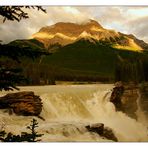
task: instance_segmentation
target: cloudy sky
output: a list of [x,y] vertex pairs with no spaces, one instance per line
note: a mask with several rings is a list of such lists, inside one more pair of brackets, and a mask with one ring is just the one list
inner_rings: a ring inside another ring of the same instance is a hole
[[99,22],[104,28],[113,29],[117,31],[129,34],[133,34],[140,39],[141,39],[148,43],[148,7],[128,7],[122,6],[118,7],[108,6],[104,7],[100,6],[90,7],[86,6],[76,7],[72,6],[72,7],[68,6],[62,7],[63,6],[57,7],[47,7],[46,5],[47,14],[44,13],[40,11],[34,10],[26,10],[29,14],[30,18],[28,19],[23,20],[19,22],[13,21],[7,21],[3,23],[2,19],[4,18],[0,17],[0,40],[4,41],[3,42],[3,43],[7,43],[13,40],[18,39],[28,39],[33,33],[38,32],[41,27],[51,25],[58,22],[69,22],[80,23],[88,21],[88,19],[93,19]]

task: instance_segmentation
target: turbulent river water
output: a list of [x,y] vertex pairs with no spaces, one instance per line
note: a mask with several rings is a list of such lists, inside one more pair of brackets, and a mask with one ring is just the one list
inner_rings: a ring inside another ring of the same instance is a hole
[[[34,86],[20,87],[20,91],[34,91],[37,96],[38,94],[41,98],[43,103],[43,108],[40,116],[44,118],[44,121],[36,117],[26,117],[22,116],[10,115],[5,111],[0,110],[0,128],[4,128],[6,132],[11,132],[14,134],[19,134],[23,131],[27,131],[26,126],[30,124],[30,121],[34,118],[38,120],[39,126],[37,130],[40,133],[44,134],[41,139],[41,141],[46,142],[55,141],[53,142],[60,141],[109,141],[108,139],[104,139],[97,134],[88,132],[84,126],[95,123],[104,123],[104,125],[111,128],[119,141],[148,141],[148,132],[147,127],[142,121],[133,119],[128,116],[122,112],[117,112],[113,104],[109,100],[113,86],[114,85],[108,84],[95,84],[93,85],[66,85],[44,86]],[[3,96],[7,92],[0,92],[0,95]]]

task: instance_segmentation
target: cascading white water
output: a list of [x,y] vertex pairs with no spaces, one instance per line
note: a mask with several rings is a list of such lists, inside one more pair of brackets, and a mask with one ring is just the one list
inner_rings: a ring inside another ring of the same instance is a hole
[[[96,123],[104,123],[104,125],[111,128],[119,141],[148,141],[147,132],[147,127],[138,120],[138,121],[129,117],[125,114],[121,112],[116,112],[114,105],[108,100],[111,94],[111,90],[113,86],[108,84],[100,84],[98,85],[85,85],[49,86],[27,87],[21,87],[21,90],[31,90],[41,97],[43,102],[43,109],[41,115],[46,120],[44,121],[38,119],[39,125],[38,132],[43,133],[44,135],[41,141],[110,141],[106,139],[102,139],[98,134],[88,132],[85,127],[85,125]],[[1,126],[5,126],[6,131],[10,131],[16,134],[26,130],[25,127],[29,124],[32,117],[27,117],[11,115],[2,111],[0,113]]]

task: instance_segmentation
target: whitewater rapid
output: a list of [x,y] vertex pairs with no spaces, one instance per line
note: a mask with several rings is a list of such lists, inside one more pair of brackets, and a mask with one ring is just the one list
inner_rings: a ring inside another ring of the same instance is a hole
[[[117,112],[113,104],[109,100],[113,86],[114,85],[108,84],[97,84],[95,85],[67,85],[45,86],[24,87],[20,87],[20,91],[34,91],[37,96],[38,94],[41,98],[43,103],[43,108],[40,116],[46,120],[44,121],[36,117],[33,118],[38,120],[39,125],[38,130],[39,133],[43,133],[42,141],[47,141],[45,142],[54,141],[108,141],[110,140],[104,139],[97,134],[88,132],[84,126],[95,123],[104,123],[104,125],[112,129],[119,141],[148,141],[148,133],[147,128],[145,124],[139,120],[132,119],[122,112]],[[11,132],[15,134],[18,134],[23,131],[27,131],[26,126],[29,125],[33,117],[26,117],[22,116],[10,115],[8,114],[7,110],[0,111],[0,128],[4,128],[6,131]],[[1,92],[0,95],[3,95],[7,92]]]

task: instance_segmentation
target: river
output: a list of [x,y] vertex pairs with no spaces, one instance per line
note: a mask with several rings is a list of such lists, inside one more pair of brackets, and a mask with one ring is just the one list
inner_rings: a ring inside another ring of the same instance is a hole
[[[95,133],[91,133],[86,130],[85,125],[96,123],[104,123],[104,125],[112,129],[119,141],[138,141],[136,142],[144,141],[148,141],[148,133],[147,128],[141,121],[137,121],[129,117],[122,112],[116,111],[114,106],[109,100],[113,86],[112,84],[93,84],[89,85],[66,85],[36,86],[32,86],[20,87],[20,91],[34,91],[37,96],[38,94],[41,98],[43,103],[43,108],[40,116],[46,120],[44,121],[36,117],[34,117],[38,121],[39,125],[37,132],[44,134],[41,139],[41,141],[46,142],[54,141],[52,142],[61,141],[109,141],[108,139],[104,139]],[[0,128],[4,128],[7,132],[11,132],[14,134],[18,134],[23,131],[27,131],[26,126],[29,125],[33,117],[17,116],[15,114],[9,115],[7,111],[1,110],[0,113]],[[3,91],[0,92],[0,96],[2,96],[8,92]]]

